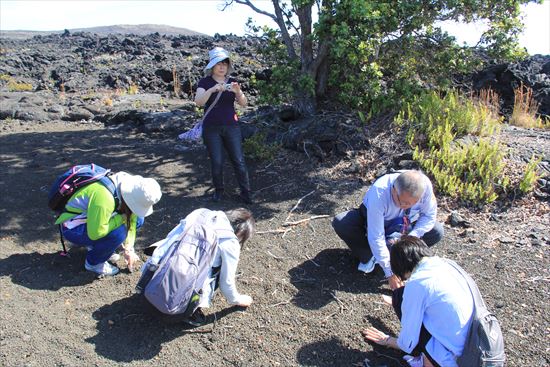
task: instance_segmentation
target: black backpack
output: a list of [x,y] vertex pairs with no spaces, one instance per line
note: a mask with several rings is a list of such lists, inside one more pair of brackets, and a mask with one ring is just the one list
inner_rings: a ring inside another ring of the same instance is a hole
[[505,361],[504,342],[500,326],[498,321],[494,315],[488,310],[476,284],[470,276],[457,264],[454,261],[446,259],[447,262],[462,274],[467,281],[474,301],[474,313],[462,355],[457,360],[458,367],[500,367],[504,366]]
[[[117,208],[119,203],[114,182],[107,176],[111,175],[111,169],[106,169],[98,165],[92,163],[90,164],[73,166],[58,177],[50,189],[48,196],[48,206],[59,215],[65,211],[65,207],[69,199],[77,190],[94,182],[100,182],[110,191],[115,200],[115,208]],[[65,256],[67,253],[62,234],[61,225],[59,225],[60,236],[63,249],[62,255]]]

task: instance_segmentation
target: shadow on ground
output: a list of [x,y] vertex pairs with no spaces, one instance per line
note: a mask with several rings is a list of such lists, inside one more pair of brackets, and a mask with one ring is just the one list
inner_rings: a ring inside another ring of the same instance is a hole
[[321,309],[329,303],[335,301],[336,292],[343,292],[356,294],[379,293],[384,278],[382,272],[378,269],[372,273],[367,275],[357,271],[357,261],[351,255],[351,250],[338,248],[334,249],[326,249],[320,252],[316,256],[289,270],[290,281],[299,292],[293,297],[293,303],[299,307],[308,310],[314,310]]
[[5,259],[0,259],[0,276],[10,276],[12,282],[30,289],[41,290],[58,290],[64,287],[73,287],[80,286],[91,283],[96,277],[94,273],[89,272],[84,270],[84,252],[74,251],[70,251],[70,257],[64,257],[57,253],[46,253],[42,254],[37,252],[18,254],[14,254]]
[[[209,315],[206,324],[198,328],[194,328],[183,322],[182,317],[164,315],[153,308],[143,296],[135,294],[101,307],[91,315],[97,323],[97,334],[85,341],[94,345],[96,353],[110,360],[117,362],[129,362],[141,360],[149,360],[155,357],[160,353],[163,344],[177,338],[196,337],[196,334],[212,333],[213,323],[239,310],[239,307],[229,307],[217,313]],[[195,343],[198,349],[200,343]]]
[[[8,237],[23,246],[38,242],[58,241],[54,221],[54,213],[47,208],[47,194],[51,185],[57,176],[74,164],[95,163],[114,170],[156,178],[162,187],[163,197],[155,208],[155,213],[146,220],[153,225],[145,227],[137,246],[142,247],[163,237],[184,216],[198,207],[226,210],[244,205],[237,200],[237,186],[232,167],[226,161],[225,169],[227,200],[220,203],[212,203],[209,198],[212,189],[210,185],[210,167],[205,148],[201,146],[185,151],[175,150],[176,141],[151,139],[142,134],[134,134],[122,127],[118,129],[102,129],[17,133],[0,136],[0,156],[3,162],[0,168],[0,186],[3,192],[0,210],[0,235]],[[297,200],[315,188],[315,183],[307,177],[317,169],[316,162],[310,162],[290,171],[284,161],[277,167],[271,162],[262,163],[248,160],[250,176],[255,195],[255,203],[250,207],[258,219],[270,218],[278,212],[273,206],[282,201]],[[309,198],[315,202],[315,208],[309,208],[312,215],[331,213],[338,204],[326,198],[319,192]],[[345,188],[338,194],[345,194]]]

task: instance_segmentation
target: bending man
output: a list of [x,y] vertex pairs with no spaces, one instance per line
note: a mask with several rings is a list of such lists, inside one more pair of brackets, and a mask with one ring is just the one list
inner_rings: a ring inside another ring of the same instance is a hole
[[385,175],[376,180],[366,193],[359,208],[339,214],[333,220],[332,224],[337,234],[348,246],[359,260],[358,270],[368,273],[373,271],[376,264],[381,266],[392,290],[401,286],[401,281],[392,272],[390,264],[389,248],[404,234],[420,238],[430,247],[441,240],[444,232],[442,224],[436,221],[437,205],[430,179],[419,171],[411,170]]

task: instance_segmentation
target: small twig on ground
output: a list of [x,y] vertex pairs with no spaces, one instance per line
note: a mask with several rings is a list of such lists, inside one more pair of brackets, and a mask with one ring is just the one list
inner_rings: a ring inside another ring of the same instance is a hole
[[334,291],[330,291],[329,293],[333,299],[335,299],[339,305],[340,309],[340,312],[343,313],[344,309],[344,303],[336,296],[336,292]]
[[279,302],[275,304],[269,305],[269,307],[275,307],[277,306],[289,304],[292,299],[293,298],[291,298],[286,301]]
[[272,185],[262,188],[255,190],[255,192],[259,192],[273,187],[281,184],[281,182],[277,182],[279,183],[276,183]]
[[331,217],[328,215],[317,215],[309,218],[304,219],[293,222],[286,222],[282,224],[283,227],[292,226],[293,226],[310,221],[311,220],[317,219]]
[[337,312],[334,312],[330,314],[323,319],[323,322],[326,322],[327,320],[340,313],[340,311],[335,311]]
[[284,258],[282,257],[277,256],[273,254],[269,251],[267,251],[267,254],[278,260],[284,260]]
[[129,314],[125,316],[121,319],[125,319],[130,317],[139,316],[139,314]]
[[259,231],[254,233],[257,234],[261,234],[278,233],[285,233],[289,230],[285,229],[274,229],[276,230]]
[[214,331],[217,325],[217,313],[215,312],[212,314],[214,315],[214,319],[212,328],[212,332]]
[[287,233],[291,231],[290,227],[289,229],[286,230],[282,236],[283,239]]
[[306,143],[304,140],[303,144],[303,148],[304,152],[308,158],[309,159],[311,159],[311,157],[310,157],[308,152],[306,148]]
[[212,333],[214,329],[213,328],[205,329],[200,329],[196,328],[198,329],[187,330],[187,333]]
[[313,260],[308,256],[307,255],[303,257],[305,258],[305,259],[312,262],[316,267],[320,267],[320,265]]
[[525,279],[525,281],[533,282],[540,281],[544,281],[548,282],[550,281],[550,277],[538,276],[533,277],[528,279]]
[[285,222],[287,222],[292,214],[292,213],[300,204],[303,199],[312,194],[316,191],[314,190],[299,199],[292,209],[290,211],[288,215],[284,221]]
[[400,359],[386,355],[375,350],[376,354],[383,357],[391,359],[398,362],[400,365],[402,361]]

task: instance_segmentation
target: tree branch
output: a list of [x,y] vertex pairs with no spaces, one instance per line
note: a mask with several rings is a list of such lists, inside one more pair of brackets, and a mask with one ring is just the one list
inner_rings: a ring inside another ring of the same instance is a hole
[[[277,20],[276,16],[268,12],[262,10],[253,5],[253,3],[249,0],[233,0],[235,3],[249,6],[251,9],[258,13],[269,17],[277,23],[278,23]],[[227,6],[231,3],[226,3]]]
[[278,26],[280,30],[283,41],[287,49],[288,56],[291,60],[295,60],[297,57],[297,55],[292,42],[292,39],[288,31],[286,26],[284,17],[285,15],[281,8],[278,0],[272,0],[273,6],[274,6],[275,14],[273,14],[258,8],[253,4],[251,0],[227,0],[222,10],[224,10],[233,3],[239,4],[247,6],[257,13],[268,17],[272,19]]
[[286,27],[284,19],[284,14],[281,8],[278,0],[272,0],[277,20],[275,20],[278,25],[280,29],[283,40],[287,49],[288,54],[290,59],[293,60],[297,59],[297,55],[293,45],[292,39]]

